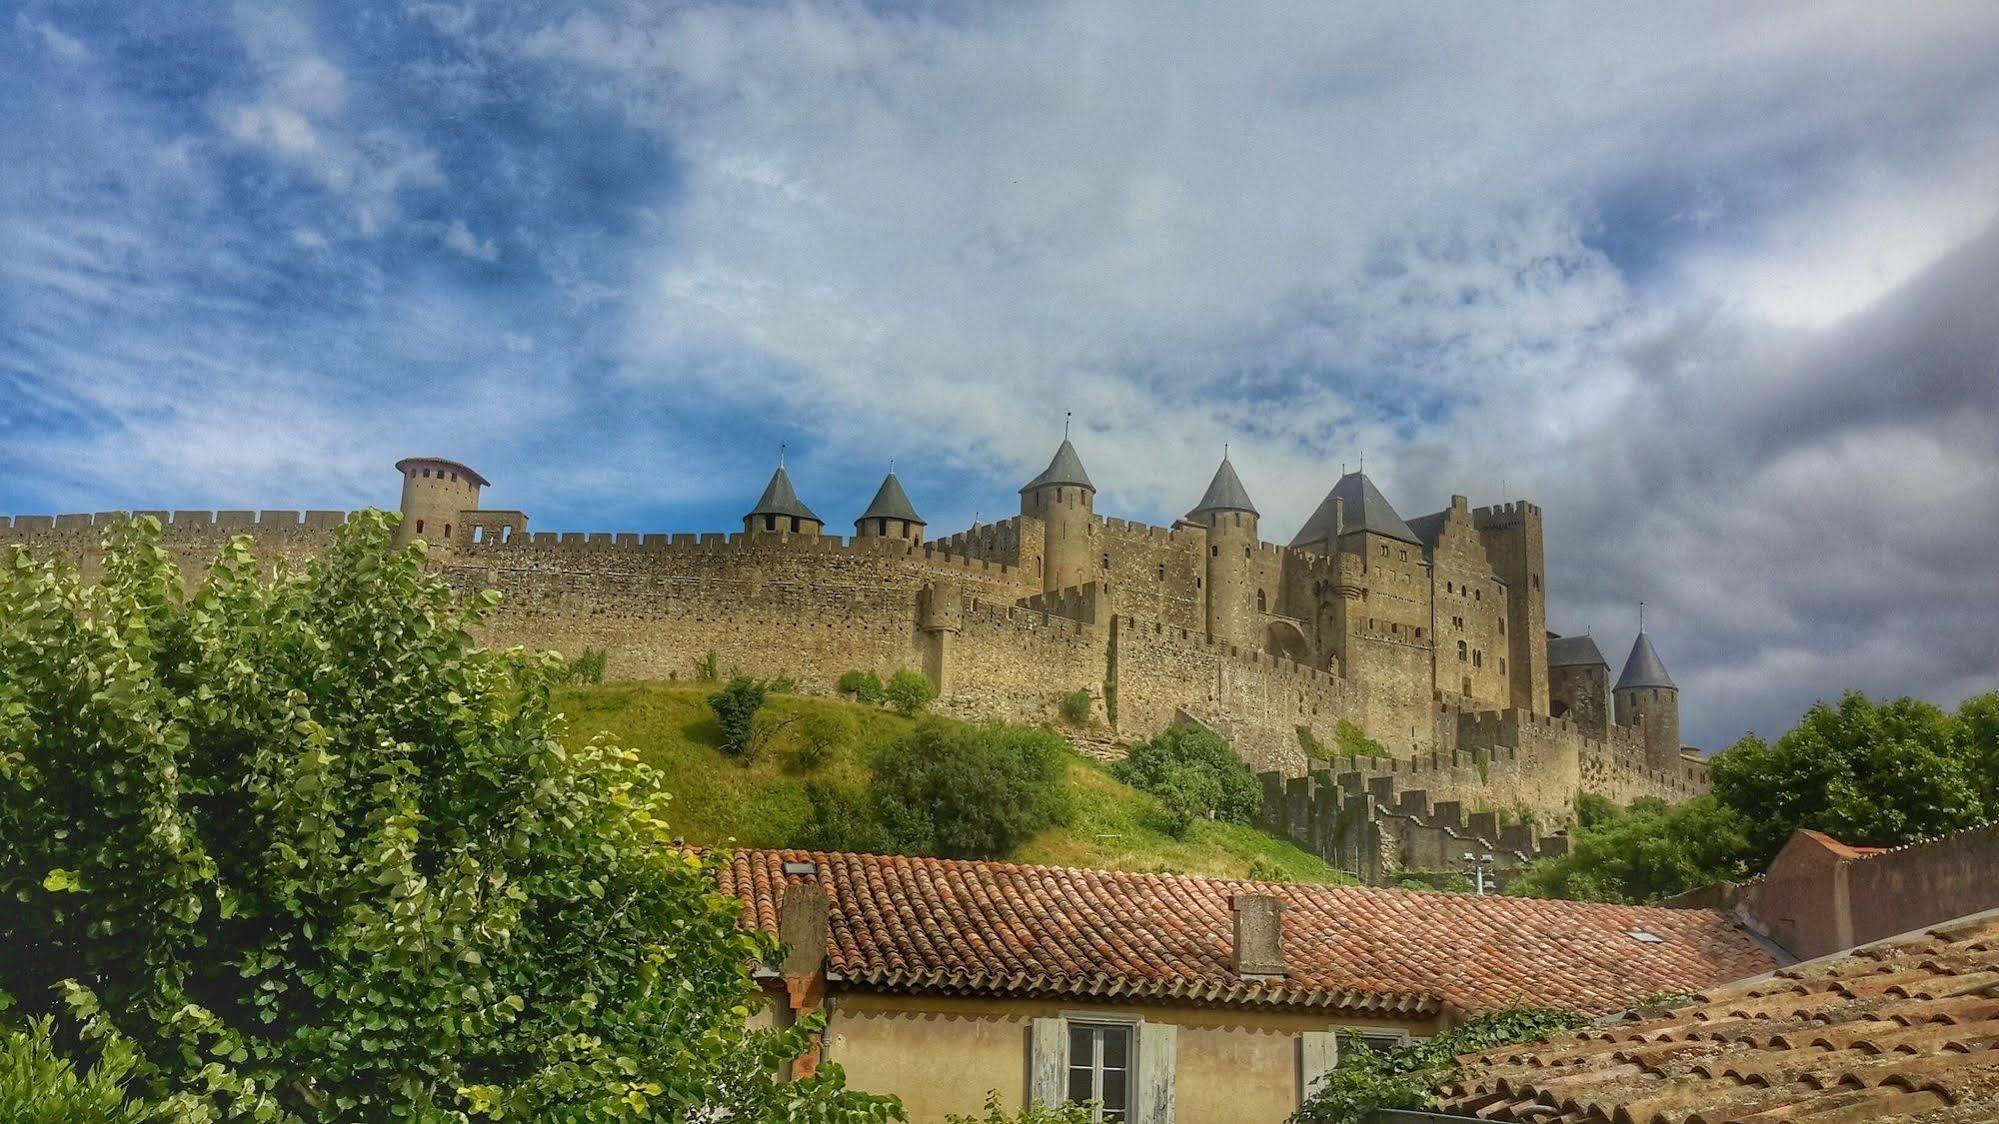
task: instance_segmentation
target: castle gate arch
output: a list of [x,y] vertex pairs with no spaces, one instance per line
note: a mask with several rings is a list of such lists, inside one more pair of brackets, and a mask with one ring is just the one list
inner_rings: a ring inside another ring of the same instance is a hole
[[1296,623],[1286,620],[1275,620],[1266,625],[1263,635],[1262,647],[1268,653],[1285,658],[1306,666],[1314,666],[1312,646]]

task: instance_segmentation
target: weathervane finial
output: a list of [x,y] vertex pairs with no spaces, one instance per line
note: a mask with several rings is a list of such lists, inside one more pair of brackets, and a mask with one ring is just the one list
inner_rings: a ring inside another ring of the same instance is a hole
[[782,469],[785,467],[785,462],[787,443],[781,441],[780,446],[779,468]]
[[1641,599],[1638,603],[1638,629],[1641,634],[1644,632],[1644,603]]
[[1073,411],[1065,411],[1065,420],[1064,437],[1065,441],[1069,440],[1071,423],[1073,416]]

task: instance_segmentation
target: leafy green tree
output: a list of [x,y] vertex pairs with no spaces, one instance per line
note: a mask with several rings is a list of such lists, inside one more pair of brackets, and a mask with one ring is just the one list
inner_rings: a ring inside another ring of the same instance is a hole
[[893,849],[903,853],[958,858],[998,858],[1046,827],[1066,822],[1069,812],[1066,742],[1051,731],[994,722],[978,726],[930,718],[876,759],[870,784],[870,801]]
[[805,785],[804,794],[811,808],[810,814],[794,845],[807,850],[891,853],[896,850],[866,793],[854,793],[826,782],[814,780]]
[[[1225,740],[1204,727],[1188,724],[1169,727],[1154,737],[1132,747],[1126,757],[1112,768],[1118,780],[1169,801],[1185,801],[1198,792],[1206,802],[1196,813],[1239,822],[1253,822],[1262,808],[1262,786]],[[1173,780],[1180,770],[1192,770],[1212,781],[1212,786],[1194,787],[1189,779]]]
[[736,676],[722,689],[709,695],[708,702],[716,716],[720,731],[719,747],[730,756],[748,757],[757,737],[756,719],[766,700],[768,686],[760,681],[744,676]]
[[855,722],[845,710],[820,707],[805,712],[799,716],[793,731],[796,744],[791,757],[792,767],[801,772],[809,772],[826,763],[841,748],[854,738]]
[[1901,698],[1876,705],[1859,692],[1847,692],[1836,707],[1819,704],[1773,744],[1749,735],[1708,763],[1716,797],[1745,816],[1755,860],[1766,864],[1798,828],[1815,828],[1852,845],[1893,846],[1979,824],[1999,813],[1999,772],[1993,771],[1995,735],[1999,735],[1999,696],[1988,695],[1968,700],[1956,716],[1920,699]]
[[1585,828],[1596,826],[1616,817],[1622,811],[1609,798],[1597,793],[1584,792],[1578,794],[1573,802],[1578,826]]
[[1507,885],[1507,894],[1606,902],[1651,902],[1724,879],[1735,880],[1754,874],[1746,818],[1710,796],[1703,796],[1672,807],[1657,799],[1636,800],[1630,809],[1576,830],[1571,854],[1538,861]]
[[0,572],[0,901],[0,986],[38,1015],[66,1007],[84,1042],[132,1042],[132,1080],[144,1096],[199,1103],[205,1118],[280,1120],[608,1119],[881,1120],[900,1114],[894,1103],[843,1090],[837,1068],[800,1083],[776,1079],[812,1029],[749,1030],[746,1017],[762,996],[749,971],[774,943],[737,925],[735,904],[717,895],[710,858],[672,844],[657,773],[606,740],[566,749],[548,695],[561,660],[478,649],[470,631],[499,595],[464,598],[426,568],[423,545],[392,550],[393,517],[364,511],[340,531],[324,557],[269,574],[242,537],[230,541],[191,593],[150,517],[110,530],[99,584],[16,550]]
[[904,716],[913,716],[923,711],[938,694],[935,685],[921,673],[902,668],[892,675],[885,688],[884,694],[890,705]]
[[126,1085],[139,1061],[130,1042],[120,1039],[105,1043],[87,1073],[80,1074],[70,1060],[57,1052],[52,1042],[52,1019],[44,1015],[31,1021],[25,1029],[0,1029],[0,1119],[13,1124],[141,1124],[145,1122],[200,1118],[201,1105],[184,1096],[171,1105],[154,1103],[127,1094]]
[[1195,822],[1206,818],[1223,799],[1223,791],[1220,783],[1211,771],[1195,765],[1179,764],[1169,768],[1152,791],[1164,806],[1167,814],[1165,824],[1168,834],[1177,839],[1184,838]]
[[1430,1109],[1436,1104],[1436,1090],[1449,1079],[1455,1059],[1463,1054],[1519,1043],[1537,1041],[1584,1024],[1588,1020],[1560,1009],[1520,1008],[1477,1017],[1433,1037],[1414,1039],[1386,1049],[1369,1048],[1355,1032],[1341,1038],[1339,1064],[1317,1084],[1290,1119],[1296,1124],[1362,1124],[1375,1109]]

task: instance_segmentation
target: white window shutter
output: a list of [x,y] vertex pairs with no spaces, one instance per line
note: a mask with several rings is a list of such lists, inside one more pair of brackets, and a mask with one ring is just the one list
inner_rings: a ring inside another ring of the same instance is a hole
[[1338,1032],[1304,1032],[1299,1036],[1300,1056],[1300,1102],[1310,1097],[1316,1090],[1322,1078],[1336,1068],[1338,1061]]
[[1031,1019],[1030,1044],[1028,1063],[1028,1096],[1030,1104],[1037,1102],[1052,1106],[1061,1104],[1064,1100],[1067,1059],[1067,1036],[1066,1021],[1059,1017]]
[[1175,1074],[1177,1047],[1177,1027],[1169,1024],[1145,1022],[1138,1029],[1139,1065],[1137,1075],[1138,1087],[1133,1124],[1173,1124],[1175,1117]]

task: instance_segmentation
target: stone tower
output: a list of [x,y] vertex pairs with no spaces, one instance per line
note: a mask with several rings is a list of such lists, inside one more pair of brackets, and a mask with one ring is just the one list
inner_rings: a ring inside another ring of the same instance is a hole
[[1586,733],[1600,739],[1606,737],[1610,711],[1608,663],[1590,635],[1570,637],[1549,637],[1546,642],[1549,667],[1550,714],[1573,722]]
[[397,462],[395,466],[403,478],[400,508],[402,519],[394,539],[399,546],[420,538],[431,544],[448,547],[457,531],[461,512],[478,509],[481,489],[490,483],[473,469],[456,461],[431,457],[410,457]]
[[753,510],[744,516],[744,532],[750,535],[793,534],[815,536],[822,534],[823,521],[799,500],[781,458],[780,463]]
[[1070,440],[1065,438],[1045,470],[1020,489],[1022,515],[1043,521],[1045,558],[1040,560],[1043,590],[1049,592],[1083,584],[1101,572],[1092,566],[1095,487],[1090,481]]
[[1549,708],[1549,673],[1544,639],[1546,628],[1546,595],[1543,587],[1544,561],[1542,513],[1536,504],[1520,501],[1474,510],[1474,520],[1496,575],[1507,584],[1507,610],[1512,705],[1538,713],[1546,713]]
[[918,514],[895,473],[891,470],[885,478],[868,507],[855,523],[857,537],[903,539],[914,543],[922,541],[926,523]]
[[1208,528],[1205,590],[1207,630],[1211,638],[1249,649],[1259,648],[1261,621],[1255,610],[1251,558],[1260,540],[1258,525],[1259,515],[1226,454],[1197,506],[1187,516],[1188,521]]
[[1681,736],[1677,689],[1647,635],[1640,631],[1613,691],[1618,724],[1639,729],[1645,748],[1647,767],[1655,770],[1677,772],[1680,767]]

